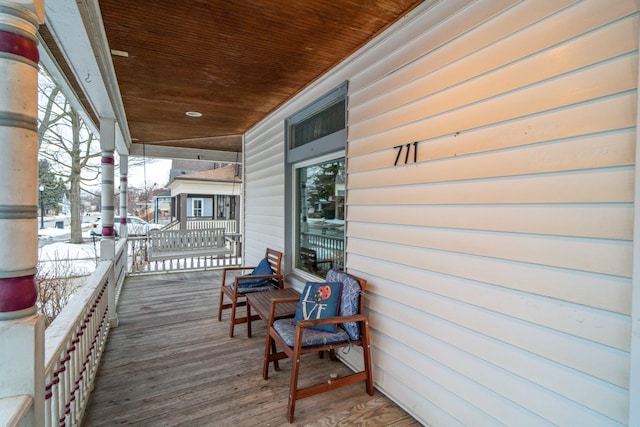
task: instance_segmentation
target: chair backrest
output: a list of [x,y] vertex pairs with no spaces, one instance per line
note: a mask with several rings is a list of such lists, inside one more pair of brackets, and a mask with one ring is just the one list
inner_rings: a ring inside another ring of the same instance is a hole
[[[339,282],[343,284],[339,315],[345,316],[364,313],[364,300],[363,296],[367,284],[366,280],[349,273],[336,269],[330,269],[327,273],[326,282]],[[357,322],[349,322],[340,324],[352,340],[356,340],[360,339],[360,328]]]
[[302,257],[311,259],[313,262],[317,261],[317,252],[314,250],[304,247],[301,246],[299,249],[300,256]]
[[363,313],[364,311],[364,295],[366,288],[367,282],[366,280],[356,276],[350,275],[355,278],[356,278],[360,286],[361,290],[361,297],[359,300],[359,313]]
[[265,257],[268,261],[271,267],[275,274],[281,274],[281,268],[283,253],[273,249],[267,248],[266,250]]

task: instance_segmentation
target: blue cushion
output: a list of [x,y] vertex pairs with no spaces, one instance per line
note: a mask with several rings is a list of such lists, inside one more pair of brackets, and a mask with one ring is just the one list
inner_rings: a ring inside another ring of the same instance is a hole
[[[342,287],[342,283],[307,282],[300,299],[293,322],[294,326],[298,320],[319,319],[333,317],[338,314]],[[336,332],[337,324],[312,326],[311,328],[316,330],[330,332]]]
[[264,286],[242,287],[238,287],[238,292],[241,294],[253,293],[257,292],[268,291],[272,290],[277,289],[277,286],[276,286],[271,283],[267,284],[269,285]]
[[[335,333],[331,333],[313,330],[304,327],[302,337],[302,347],[305,348],[323,345],[327,345],[343,343],[349,341],[349,336],[342,328],[338,327]],[[295,339],[296,329],[292,319],[281,319],[274,322],[273,326],[276,331],[282,338],[289,347],[293,347]]]
[[[328,271],[326,278],[327,282],[339,282],[343,284],[340,308],[340,316],[346,316],[359,314],[360,302],[360,297],[362,293],[359,283],[354,277],[346,273],[336,269],[332,269]],[[356,340],[360,339],[360,326],[358,322],[348,322],[342,324],[343,329],[347,332],[352,340]]]
[[[260,262],[249,275],[240,277],[258,276],[269,275],[273,275],[274,273],[269,262],[267,258],[263,258]],[[239,277],[238,283],[239,288],[246,288],[267,286],[270,282],[271,279],[260,278],[254,279],[242,279],[241,281]]]

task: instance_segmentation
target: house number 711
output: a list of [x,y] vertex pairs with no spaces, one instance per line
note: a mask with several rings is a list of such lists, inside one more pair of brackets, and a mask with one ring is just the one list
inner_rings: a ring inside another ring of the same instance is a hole
[[404,158],[404,164],[409,163],[409,158],[412,145],[413,147],[413,163],[417,162],[418,145],[418,141],[415,142],[402,145],[398,145],[393,148],[397,150],[396,160],[395,158],[394,166],[397,166],[400,160],[402,152],[406,151]]

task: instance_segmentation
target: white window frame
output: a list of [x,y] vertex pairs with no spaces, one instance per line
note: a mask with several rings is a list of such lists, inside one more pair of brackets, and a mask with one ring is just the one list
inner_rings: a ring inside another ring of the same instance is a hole
[[[204,198],[195,198],[191,199],[192,205],[191,213],[193,217],[202,217],[204,213]],[[196,215],[196,202],[199,202],[200,206],[198,208],[200,212],[199,215]]]

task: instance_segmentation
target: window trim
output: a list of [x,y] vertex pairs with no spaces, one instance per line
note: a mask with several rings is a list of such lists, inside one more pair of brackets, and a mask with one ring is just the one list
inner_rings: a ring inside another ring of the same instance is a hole
[[[287,164],[296,163],[300,161],[325,155],[336,151],[345,149],[347,132],[348,97],[347,99],[348,82],[345,82],[328,93],[309,104],[285,120],[285,136],[286,156]],[[344,128],[333,133],[309,142],[298,147],[291,147],[291,131],[293,126],[320,112],[340,99],[345,99],[345,124]]]
[[[203,217],[204,215],[204,208],[205,210],[204,203],[204,198],[192,198],[191,201],[191,216],[194,217]],[[195,205],[198,200],[200,203],[200,215],[196,215],[195,213],[196,209]]]

